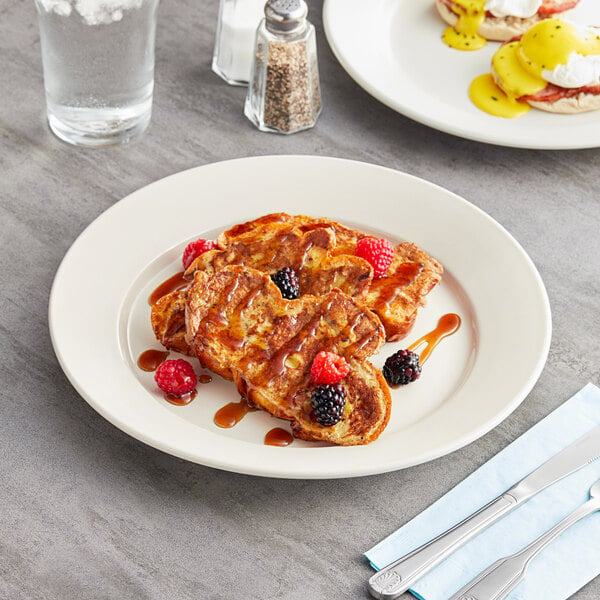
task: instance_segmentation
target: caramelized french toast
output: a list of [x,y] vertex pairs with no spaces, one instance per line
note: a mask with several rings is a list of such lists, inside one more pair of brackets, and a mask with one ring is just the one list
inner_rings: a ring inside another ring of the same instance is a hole
[[[191,280],[198,269],[211,274],[228,265],[241,264],[272,275],[285,266],[291,266],[297,274],[301,294],[323,295],[335,288],[353,297],[362,298],[366,296],[373,277],[373,269],[369,263],[360,257],[345,255],[332,255],[331,250],[337,245],[333,229],[319,228],[303,232],[289,224],[274,222],[262,229],[250,230],[246,236],[239,235],[224,247],[203,253],[187,268],[185,276]],[[184,335],[186,290],[180,290],[164,296],[151,308],[151,322],[156,337],[166,348],[193,356]]]
[[335,234],[335,247],[331,249],[334,254],[347,254],[354,255],[354,248],[357,241],[368,235],[360,231],[351,229],[335,221],[325,218],[317,218],[304,215],[290,215],[286,213],[272,213],[244,223],[236,225],[219,236],[216,243],[221,249],[236,241],[248,242],[250,239],[263,237],[272,227],[284,224],[304,232],[320,229],[325,229],[331,231]]
[[[241,395],[273,415],[290,421],[294,436],[302,439],[324,441],[340,445],[368,444],[379,436],[389,420],[391,401],[389,390],[380,372],[366,359],[379,349],[386,338],[377,316],[358,301],[335,289],[320,296],[306,294],[295,300],[286,300],[266,273],[244,266],[230,265],[209,273],[198,268],[188,289],[185,320],[187,340],[197,357],[205,366],[226,378],[234,381]],[[346,403],[341,421],[329,427],[321,426],[314,418],[310,399],[314,388],[310,376],[310,369],[315,356],[322,350],[333,352],[345,358],[351,369],[342,382],[346,392]]]
[[[221,234],[217,241],[218,248],[203,254],[192,263],[185,274],[191,279],[198,269],[211,273],[229,264],[242,264],[271,274],[285,266],[291,266],[298,273],[301,294],[323,295],[335,287],[354,297],[364,299],[365,305],[379,316],[384,327],[387,341],[396,341],[406,336],[413,326],[418,310],[425,304],[427,295],[441,280],[443,269],[439,263],[414,244],[404,242],[394,247],[394,259],[384,278],[374,280],[372,267],[364,260],[353,255],[357,241],[368,235],[360,231],[351,229],[329,219],[279,213],[273,213],[235,226]],[[161,299],[152,309],[152,325],[157,338],[165,347],[187,354],[192,354],[186,343],[181,327],[184,318],[185,290]]]
[[195,356],[188,344],[185,335],[186,328],[185,323],[185,310],[187,295],[187,290],[184,289],[170,293],[161,297],[158,301],[151,306],[151,324],[155,335],[158,341],[166,348],[170,350],[191,356]]
[[386,276],[379,279],[373,279],[370,286],[365,299],[365,304],[378,315],[385,329],[387,341],[396,341],[406,336],[412,328],[419,309],[426,304],[426,297],[433,288],[440,283],[443,270],[442,266],[434,259],[414,244],[407,242],[403,242],[394,247],[394,257]]
[[[390,392],[382,374],[367,360],[384,342],[401,339],[410,331],[420,307],[424,305],[427,294],[440,282],[443,269],[438,262],[412,243],[404,242],[395,247],[391,265],[383,277],[375,279],[373,267],[366,260],[355,255],[357,242],[369,235],[328,219],[275,213],[233,227],[218,236],[217,248],[203,253],[187,269],[185,276],[190,282],[188,288],[167,294],[152,306],[151,321],[157,339],[167,348],[198,358],[203,366],[234,382],[243,397],[275,416],[290,421],[294,437],[343,445],[367,444],[377,438],[387,424],[390,414]],[[315,356],[322,351],[332,352],[344,358],[351,369],[342,382],[346,395],[342,418],[332,426],[324,426],[316,420],[311,400],[315,385],[310,378],[310,369]],[[299,282],[300,298],[287,301],[270,277],[285,267],[292,268]]]
[[[441,280],[443,269],[439,263],[425,252],[412,243],[403,242],[394,248],[394,259],[384,278],[370,280],[365,300],[366,306],[378,314],[385,329],[387,341],[396,341],[405,336],[411,329],[419,309],[425,304],[427,295]],[[321,231],[331,231],[335,239],[334,247],[330,249],[330,253],[339,259],[354,257],[357,242],[364,237],[368,237],[366,233],[351,229],[329,219],[282,213],[273,213],[245,223],[237,225],[221,234],[218,239],[218,247],[225,248],[234,243],[246,243],[254,239],[259,239],[268,234],[269,229],[286,225],[305,233]]]
[[359,257],[347,255],[341,256],[332,255],[332,251],[336,246],[336,235],[332,228],[320,228],[304,231],[290,224],[278,223],[270,223],[269,225],[233,238],[221,248],[204,253],[195,260],[186,271],[186,277],[191,279],[195,271],[199,269],[211,274],[227,265],[239,264],[260,270],[268,274],[273,274],[285,267],[292,267],[299,278],[300,294],[323,295],[336,288],[353,297],[362,297],[367,293],[373,277],[373,269],[367,261]]

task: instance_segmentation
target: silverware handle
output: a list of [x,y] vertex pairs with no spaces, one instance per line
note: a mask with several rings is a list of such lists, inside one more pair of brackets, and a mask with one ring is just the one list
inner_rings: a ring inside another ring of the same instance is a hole
[[380,600],[394,600],[411,587],[415,582],[443,560],[450,554],[478,533],[490,525],[517,505],[518,500],[509,493],[505,493],[488,504],[469,517],[434,539],[381,570],[370,578],[368,585],[369,590],[372,596]]
[[498,600],[505,597],[523,578],[529,561],[524,561],[518,554],[513,556],[502,558],[498,560],[489,567],[483,571],[474,579],[454,595],[449,600]]
[[501,600],[522,580],[532,559],[554,539],[570,526],[600,508],[600,503],[596,501],[588,501],[547,532],[523,549],[512,555],[498,560],[478,575],[458,592],[449,599],[451,600]]

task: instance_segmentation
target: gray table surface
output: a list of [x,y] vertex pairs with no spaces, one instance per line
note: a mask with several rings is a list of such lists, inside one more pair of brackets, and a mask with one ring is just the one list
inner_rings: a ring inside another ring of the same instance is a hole
[[[241,115],[245,90],[227,86],[209,69],[217,12],[217,0],[162,0],[159,12],[154,110],[151,127],[142,139],[127,146],[92,151],[73,148],[55,139],[46,126],[38,30],[33,1],[0,0],[0,308],[1,377],[0,460],[0,598],[10,600],[250,598],[254,599],[367,598],[365,583],[371,572],[360,554],[434,501],[588,382],[600,383],[600,276],[600,152],[596,149],[557,152],[510,149],[466,141],[420,125],[388,109],[361,90],[333,58],[323,32],[320,0],[310,2],[310,16],[317,29],[324,110],[315,130],[288,137],[260,133]],[[388,474],[343,480],[307,481],[260,478],[223,472],[180,460],[138,442],[105,421],[72,388],[55,358],[48,331],[47,308],[50,287],[63,255],[81,231],[103,211],[134,190],[183,169],[225,159],[254,155],[295,153],[347,157],[399,169],[450,189],[488,212],[516,237],[535,262],[547,287],[553,313],[553,337],[548,361],[537,384],[520,407],[499,426],[467,447],[426,464]],[[576,593],[577,600],[600,598],[600,578]]]

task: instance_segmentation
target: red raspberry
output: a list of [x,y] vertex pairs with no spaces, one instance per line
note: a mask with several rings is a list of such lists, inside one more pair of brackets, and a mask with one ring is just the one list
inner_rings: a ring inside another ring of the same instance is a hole
[[366,237],[358,241],[355,251],[355,255],[367,260],[374,268],[374,278],[377,279],[384,277],[392,262],[394,257],[394,249],[391,243],[385,239],[379,239],[372,237]]
[[184,269],[186,270],[196,258],[205,252],[216,248],[216,244],[213,240],[199,239],[188,244],[184,250],[182,260]]
[[316,356],[311,367],[311,378],[315,384],[333,384],[337,383],[348,374],[350,367],[344,358],[332,352],[321,351]]
[[155,373],[155,380],[161,390],[166,393],[178,396],[182,396],[191,392],[197,386],[197,377],[191,364],[185,360],[180,359],[174,360],[166,360],[160,364]]

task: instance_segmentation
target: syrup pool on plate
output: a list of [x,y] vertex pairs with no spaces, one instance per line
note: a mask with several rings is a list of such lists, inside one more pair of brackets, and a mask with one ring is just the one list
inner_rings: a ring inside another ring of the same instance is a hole
[[222,428],[229,428],[233,427],[242,420],[243,417],[250,412],[255,412],[257,408],[249,404],[245,398],[241,398],[240,401],[228,403],[216,412],[214,419],[215,424]]
[[153,349],[149,349],[145,351],[138,357],[137,364],[140,369],[144,371],[151,372],[155,371],[158,367],[168,356],[170,352]]

